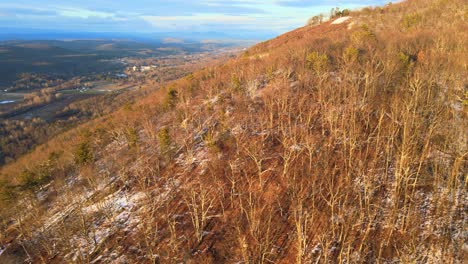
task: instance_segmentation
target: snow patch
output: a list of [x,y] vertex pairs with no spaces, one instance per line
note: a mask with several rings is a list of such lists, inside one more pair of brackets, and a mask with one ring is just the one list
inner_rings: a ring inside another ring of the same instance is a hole
[[97,243],[97,245],[98,245],[104,241],[112,234],[110,229],[108,228],[104,229],[97,229],[93,235],[94,235],[94,239]]
[[145,198],[145,193],[141,192],[136,193],[129,197],[126,196],[125,193],[120,190],[105,198],[105,199],[101,201],[84,208],[83,209],[85,212],[90,213],[96,212],[104,208],[110,208],[115,211],[130,210],[134,207],[135,203]]
[[[83,237],[74,236],[71,240],[71,244],[75,246],[75,251],[66,256],[74,262],[78,259],[79,256],[89,256],[95,249],[99,247],[114,234],[119,230],[123,230],[125,232],[133,232],[140,219],[134,210],[135,210],[139,203],[147,197],[144,192],[139,192],[130,194],[121,189],[107,196],[100,201],[86,207],[82,208],[82,212],[90,214],[102,210],[108,210],[108,217],[102,223],[98,220],[93,220],[93,230]],[[115,252],[109,257],[115,260],[119,255]],[[97,257],[94,261],[94,263],[101,262],[101,258]]]
[[350,19],[352,17],[348,16],[344,16],[346,17],[341,17],[333,21],[331,24],[335,25],[336,24],[341,24]]
[[316,244],[314,248],[312,249],[311,253],[314,255],[320,254],[322,251],[322,247],[321,243],[317,243],[319,244]]
[[6,247],[4,248],[5,247],[0,247],[0,257],[4,252],[5,250],[6,252]]

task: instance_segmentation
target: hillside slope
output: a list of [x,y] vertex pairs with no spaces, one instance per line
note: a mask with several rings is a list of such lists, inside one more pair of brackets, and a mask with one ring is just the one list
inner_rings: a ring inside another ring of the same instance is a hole
[[463,0],[413,0],[383,7],[352,12],[351,18],[340,24],[325,23],[301,28],[251,48],[237,58],[192,74],[171,84],[133,105],[127,105],[115,113],[90,122],[55,138],[17,161],[2,168],[0,262],[91,263],[455,263],[462,263],[468,255],[467,138],[467,8]]

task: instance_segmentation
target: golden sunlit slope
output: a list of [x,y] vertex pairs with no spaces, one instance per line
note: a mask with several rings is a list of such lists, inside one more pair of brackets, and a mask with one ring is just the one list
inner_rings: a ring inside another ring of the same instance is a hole
[[0,259],[13,262],[28,259],[34,262],[125,263],[406,263],[462,263],[467,254],[467,112],[467,11],[465,1],[415,0],[383,7],[352,12],[349,19],[340,24],[325,23],[301,28],[253,47],[238,57],[219,66],[209,67],[172,83],[134,105],[127,105],[117,112],[62,135],[3,169],[2,198],[3,205]]

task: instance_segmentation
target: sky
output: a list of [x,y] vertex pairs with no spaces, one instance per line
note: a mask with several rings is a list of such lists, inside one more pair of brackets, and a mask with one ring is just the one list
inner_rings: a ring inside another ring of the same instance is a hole
[[216,32],[227,35],[236,33],[263,34],[280,34],[304,25],[310,17],[321,13],[328,14],[331,8],[336,7],[353,9],[368,6],[382,5],[389,1],[375,0],[241,0],[113,0],[8,0],[0,0],[0,29],[66,31],[71,32],[104,32],[137,33],[177,32],[190,34],[194,32]]

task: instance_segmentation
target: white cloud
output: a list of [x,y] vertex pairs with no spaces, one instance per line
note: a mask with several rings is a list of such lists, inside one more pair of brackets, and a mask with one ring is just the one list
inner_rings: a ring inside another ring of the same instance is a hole
[[56,11],[59,15],[69,17],[73,17],[82,18],[86,19],[91,17],[104,18],[114,18],[115,14],[107,12],[96,11],[85,9],[80,8],[62,7],[58,7]]
[[[69,1],[49,0],[4,0],[0,0],[0,16],[3,22],[5,17],[11,17],[11,20],[28,27],[41,23],[42,27],[51,28],[62,27],[106,30],[147,31],[212,31],[225,32],[229,30],[239,32],[243,30],[250,31],[266,31],[278,34],[304,25],[309,18],[320,13],[328,14],[331,8],[336,6],[339,1],[327,0],[185,0],[89,0]],[[338,6],[345,8],[351,8],[366,5],[362,3],[376,3],[384,0],[342,0]]]
[[142,16],[140,17],[156,29],[160,30],[201,29],[212,29],[232,28],[258,30],[281,31],[293,28],[295,25],[303,23],[304,18],[298,17],[279,16],[273,17],[270,15],[265,14],[249,16],[239,16],[219,14],[209,14],[204,13],[188,16]]
[[191,16],[142,16],[142,18],[151,23],[158,26],[160,22],[164,22],[168,21],[173,22],[188,23],[186,22],[193,23],[209,23],[211,22],[230,23],[250,22],[256,19],[252,17],[241,16],[237,16],[220,14],[195,14]]

